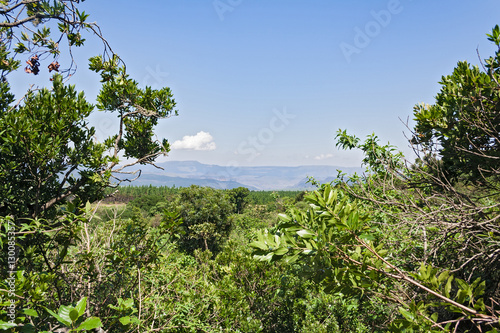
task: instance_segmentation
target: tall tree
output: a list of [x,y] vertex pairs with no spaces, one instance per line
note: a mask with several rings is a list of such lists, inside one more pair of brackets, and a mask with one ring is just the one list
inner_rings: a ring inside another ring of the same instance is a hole
[[[78,9],[80,0],[62,1],[25,0],[21,1],[4,1],[0,14],[4,19],[0,24],[0,68],[1,72],[0,93],[0,131],[3,141],[0,153],[0,212],[5,215],[33,218],[45,216],[45,211],[53,214],[56,206],[71,198],[78,205],[101,198],[105,187],[128,179],[123,174],[128,172],[129,179],[136,177],[135,172],[126,168],[138,164],[153,164],[156,157],[169,151],[168,141],[164,139],[159,141],[154,138],[154,128],[160,119],[175,115],[175,101],[169,88],[155,90],[148,87],[140,88],[139,83],[128,77],[120,57],[114,54],[95,23],[86,23],[88,15]],[[104,53],[90,59],[90,68],[101,75],[103,85],[98,96],[97,110],[115,113],[119,130],[101,143],[94,140],[95,129],[88,124],[88,117],[94,109],[82,93],[77,94],[74,87],[63,84],[63,75],[68,76],[74,73],[74,61],[72,57],[67,69],[60,69],[58,62],[62,40],[66,39],[70,56],[72,46],[84,46],[83,31],[89,32],[104,42]],[[41,71],[42,61],[49,63],[47,71],[56,73],[51,77],[53,87],[29,92],[16,103],[8,82],[8,74],[20,68],[20,57],[25,57],[27,64],[25,71],[28,75],[36,75]],[[58,31],[54,33],[51,27],[56,23]],[[119,156],[125,156],[125,160],[121,162]]]
[[[138,274],[156,258],[159,250],[155,238],[150,243],[146,228],[126,240],[133,242],[146,242],[142,246],[147,254],[141,262],[126,260],[127,265],[117,267],[116,256],[97,256],[97,249],[90,247],[94,237],[88,223],[92,216],[91,202],[104,197],[106,188],[137,177],[141,171],[129,168],[143,164],[154,164],[156,158],[170,150],[166,139],[155,140],[154,129],[160,120],[176,114],[175,103],[170,88],[154,89],[142,86],[127,75],[123,61],[114,54],[95,23],[86,23],[88,15],[79,10],[82,0],[17,0],[19,1],[0,1],[0,247],[0,265],[10,270],[0,272],[0,293],[2,300],[0,311],[0,330],[15,327],[19,331],[49,331],[62,322],[68,328],[80,323],[87,329],[98,327],[101,322],[91,317],[85,326],[82,315],[88,299],[88,315],[91,310],[113,322],[106,311],[111,311],[108,305],[121,303],[119,297],[124,297],[121,279],[101,278],[100,265],[108,264],[122,271],[115,276]],[[90,69],[101,77],[102,86],[95,106],[72,86],[65,83],[75,72],[76,68],[71,48],[84,46],[84,33],[102,40],[104,48],[102,53],[90,59]],[[24,69],[26,75],[39,75],[42,71],[50,75],[49,87],[27,91],[24,96],[13,96],[8,76],[20,68],[23,61],[28,64]],[[88,117],[95,109],[116,115],[117,131],[101,142],[95,139],[95,129],[89,124]],[[6,307],[10,304],[14,305],[17,312],[16,318],[8,317]],[[99,290],[98,286],[111,291],[101,298],[91,295]],[[67,315],[71,308],[66,306],[81,299],[72,315]],[[132,277],[128,288],[134,289],[140,281]],[[117,244],[117,251],[130,250],[130,245]],[[15,280],[15,290],[9,292],[8,278]],[[80,253],[80,258],[69,255],[72,250]],[[69,47],[62,58],[64,43]],[[105,251],[112,254],[115,249],[108,247]],[[83,233],[86,243],[82,246]]]
[[428,157],[434,155],[438,157],[442,163],[443,170],[449,178],[485,182],[492,177],[498,181],[500,177],[500,29],[497,24],[487,38],[499,47],[494,56],[487,59],[482,69],[477,66],[472,66],[464,61],[459,63],[451,75],[443,76],[440,83],[442,87],[433,105],[419,104],[414,109],[416,123],[413,143],[422,145],[424,155]]

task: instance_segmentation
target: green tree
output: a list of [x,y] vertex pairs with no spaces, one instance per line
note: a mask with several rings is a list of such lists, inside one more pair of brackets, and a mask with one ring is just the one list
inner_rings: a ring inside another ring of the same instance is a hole
[[52,90],[44,89],[36,93],[31,91],[26,97],[23,104],[16,108],[1,110],[0,127],[3,141],[0,151],[0,175],[2,179],[0,187],[0,208],[3,215],[33,218],[46,214],[49,210],[53,216],[56,205],[62,203],[70,196],[76,197],[82,202],[99,200],[100,189],[108,185],[109,173],[102,172],[108,160],[103,154],[107,146],[95,142],[93,138],[95,132],[94,128],[88,126],[87,118],[93,110],[93,106],[85,100],[83,93],[77,94],[73,86],[65,86],[60,75],[54,77]]
[[230,216],[233,213],[234,209],[227,191],[220,190],[216,190],[212,188],[193,185],[192,186],[181,190],[177,199],[174,203],[175,209],[180,212],[181,219],[182,217],[185,234],[181,237],[180,242],[181,247],[190,253],[196,249],[200,249],[209,250],[213,253],[217,253],[229,235],[232,225],[232,220]]
[[234,205],[235,207],[235,211],[237,214],[241,214],[246,205],[247,205],[248,201],[247,197],[249,196],[250,192],[249,188],[241,187],[240,187],[228,190],[228,192],[230,196],[231,201]]
[[[0,133],[2,142],[0,146],[0,215],[2,252],[0,256],[1,267],[9,267],[14,274],[2,270],[0,277],[1,300],[0,319],[1,328],[17,325],[27,331],[35,324],[41,325],[36,329],[51,330],[58,320],[47,318],[43,305],[54,314],[57,308],[64,310],[83,297],[88,297],[90,307],[97,317],[110,315],[108,305],[116,304],[126,285],[120,286],[121,277],[136,274],[153,262],[162,246],[159,236],[152,237],[144,230],[127,240],[141,244],[140,250],[131,249],[130,242],[107,244],[100,260],[93,242],[98,238],[90,236],[89,224],[94,214],[89,202],[104,198],[107,188],[137,177],[138,173],[133,167],[143,164],[153,164],[157,157],[170,151],[167,140],[155,140],[154,129],[160,120],[176,114],[174,101],[170,88],[154,89],[143,87],[129,77],[120,58],[112,52],[95,23],[85,23],[88,15],[78,9],[80,0],[54,1],[36,0],[20,1],[1,1],[0,18]],[[95,141],[95,129],[88,124],[88,117],[95,108],[74,87],[63,82],[63,77],[70,78],[75,68],[70,48],[84,45],[84,31],[101,39],[104,45],[104,53],[90,59],[90,69],[100,74],[102,85],[96,105],[97,110],[109,112],[116,116],[118,131],[102,142]],[[10,92],[9,74],[20,68],[21,60],[27,60],[26,75],[38,75],[46,65],[51,76],[51,87],[29,91],[23,96],[15,96]],[[24,311],[27,316],[16,316],[16,322],[5,324],[9,299],[14,301],[19,312]],[[64,69],[59,64],[61,50],[65,39],[70,50],[65,59],[70,58]],[[111,261],[118,270],[107,279],[102,279],[102,265],[112,267]],[[16,295],[9,294],[6,279],[15,276]],[[9,241],[16,247],[9,258],[6,249]],[[128,286],[134,291],[139,279],[133,277]],[[114,225],[105,238],[108,243],[113,239]],[[114,292],[93,295],[100,288]],[[116,264],[122,255],[126,264]],[[43,310],[45,314],[37,313],[32,307]]]
[[452,74],[442,77],[441,83],[441,90],[436,97],[436,101],[434,105],[421,104],[417,105],[414,110],[415,119],[417,123],[414,130],[413,144],[422,145],[422,152],[426,157],[435,155],[442,161],[442,168],[446,176],[451,179],[459,179],[485,182],[489,178],[493,177],[496,183],[500,178],[500,31],[498,24],[487,37],[498,47],[495,55],[485,60],[485,64],[482,69],[477,66],[472,66],[465,61],[459,62]]
[[[104,54],[91,59],[90,68],[101,75],[103,84],[99,94],[97,106],[99,110],[113,113],[117,116],[118,132],[100,143],[94,141],[95,128],[89,126],[87,119],[94,108],[81,93],[77,94],[73,86],[64,86],[61,75],[55,73],[52,78],[52,90],[45,88],[38,91],[29,91],[16,105],[8,83],[8,74],[19,68],[20,61],[13,59],[23,56],[29,57],[27,73],[37,75],[40,56],[47,53],[56,59],[60,56],[59,44],[65,36],[70,46],[83,46],[82,30],[88,30],[102,39],[97,26],[84,22],[88,16],[77,8],[79,1],[53,1],[6,1],[0,14],[5,19],[0,25],[0,60],[2,75],[0,86],[0,132],[2,136],[2,146],[0,152],[0,212],[4,215],[33,218],[45,216],[45,212],[53,213],[56,206],[64,203],[69,197],[78,205],[102,198],[106,187],[125,180],[124,173],[135,178],[132,165],[154,163],[156,157],[169,151],[168,140],[155,141],[153,131],[159,120],[176,114],[175,103],[169,88],[155,90],[148,87],[142,88],[127,75],[119,57],[107,53],[109,49],[107,42],[103,39],[106,48]],[[40,27],[42,23],[51,23],[57,22],[58,32],[54,34],[49,25]],[[119,157],[122,153],[128,160],[120,165]],[[48,69],[58,72],[60,68],[53,65]],[[27,25],[35,25],[36,31]]]

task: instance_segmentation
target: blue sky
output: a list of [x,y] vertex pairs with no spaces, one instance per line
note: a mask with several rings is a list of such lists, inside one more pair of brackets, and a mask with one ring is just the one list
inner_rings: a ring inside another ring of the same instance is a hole
[[[97,21],[110,44],[126,63],[129,74],[141,84],[155,87],[170,86],[175,97],[179,116],[162,121],[157,130],[158,136],[167,138],[174,148],[169,155],[169,160],[196,160],[203,163],[225,165],[281,165],[288,166],[314,164],[322,165],[359,166],[361,158],[360,153],[337,151],[333,137],[339,128],[362,137],[375,132],[384,144],[390,142],[411,156],[404,133],[408,133],[402,121],[412,118],[412,106],[420,102],[432,103],[439,89],[440,76],[450,74],[459,59],[478,64],[476,47],[484,59],[495,50],[485,36],[495,24],[500,24],[500,1],[443,1],[392,0],[388,1],[290,0],[155,0],[132,1],[124,0],[88,0],[82,4],[91,21]],[[93,101],[99,85],[98,77],[87,70],[87,58],[102,51],[99,42],[89,36],[86,48],[75,52],[80,69],[70,81],[86,94]],[[99,138],[103,138],[115,128],[116,119],[109,114],[95,113],[91,119]]]

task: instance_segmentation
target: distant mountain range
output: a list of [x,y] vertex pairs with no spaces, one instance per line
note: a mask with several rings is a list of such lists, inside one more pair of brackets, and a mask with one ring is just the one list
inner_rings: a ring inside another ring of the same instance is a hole
[[348,174],[361,171],[361,168],[351,167],[325,166],[299,166],[295,167],[269,166],[248,167],[244,166],[224,166],[203,164],[196,161],[169,161],[157,164],[165,170],[163,170],[147,165],[140,168],[142,172],[140,177],[132,185],[142,185],[186,187],[193,185],[207,186],[219,189],[229,189],[239,187],[246,187],[252,190],[298,190],[307,189],[313,187],[307,181],[310,176],[321,182],[329,182],[335,179],[339,170]]

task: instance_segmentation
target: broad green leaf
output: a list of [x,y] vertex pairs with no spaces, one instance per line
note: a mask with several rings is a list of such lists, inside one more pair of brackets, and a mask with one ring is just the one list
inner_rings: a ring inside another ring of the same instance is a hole
[[75,309],[76,309],[78,313],[78,317],[82,316],[84,313],[86,309],[87,301],[87,297],[83,297],[76,305]]
[[474,293],[474,297],[477,297],[475,298],[482,296],[484,293],[486,285],[485,286],[486,281],[482,281],[475,289],[473,295]]
[[458,278],[454,280],[459,284],[460,288],[464,290],[464,291],[468,289],[469,289],[469,285],[463,280]]
[[96,317],[89,317],[91,318],[87,318],[77,329],[78,330],[90,330],[101,327],[102,325],[102,323],[100,319]]
[[252,242],[248,245],[254,248],[257,248],[266,251],[269,249],[268,245],[261,241],[256,241]]
[[30,309],[24,309],[23,312],[25,315],[33,317],[38,317],[38,314],[36,310]]
[[5,322],[0,320],[0,329],[3,330],[7,330],[14,327],[18,326],[17,324],[13,323]]
[[291,221],[291,218],[285,214],[281,213],[277,215],[279,216],[278,217],[283,221],[284,221],[288,222]]
[[71,323],[70,314],[71,310],[75,309],[71,306],[67,306],[61,305],[58,312],[59,316],[66,321]]
[[440,284],[447,280],[449,276],[449,271],[444,271],[439,275],[438,280],[438,281]]
[[279,247],[281,243],[281,240],[279,236],[278,235],[274,235],[274,241],[276,245],[277,246]]
[[485,306],[483,298],[479,298],[474,305],[474,309],[475,309],[479,311],[483,311],[485,310]]
[[296,232],[301,238],[311,238],[315,236],[315,234],[307,230],[303,229]]
[[85,206],[85,211],[88,216],[90,216],[92,211],[92,207],[90,203],[90,202],[87,201],[86,205]]
[[125,316],[127,317],[122,317],[118,320],[120,321],[122,325],[128,325],[131,321],[129,316]]
[[134,303],[134,302],[132,298],[127,298],[129,299],[123,300],[123,303],[122,303],[124,307],[128,309],[129,308],[133,307]]
[[281,247],[274,251],[275,256],[276,255],[283,255],[287,253],[288,252],[288,248],[284,247]]
[[456,301],[459,303],[464,303],[465,299],[467,295],[467,291],[463,290],[464,289],[459,289],[456,296]]
[[72,309],[69,314],[69,316],[72,322],[76,322],[79,317],[78,311],[76,309]]
[[71,322],[68,315],[68,318],[66,319],[62,317],[58,314],[47,308],[45,308],[47,312],[55,318],[61,323],[67,327],[69,327],[71,326]]

